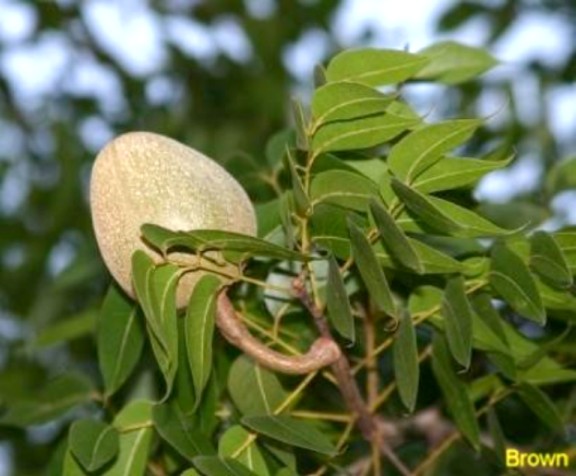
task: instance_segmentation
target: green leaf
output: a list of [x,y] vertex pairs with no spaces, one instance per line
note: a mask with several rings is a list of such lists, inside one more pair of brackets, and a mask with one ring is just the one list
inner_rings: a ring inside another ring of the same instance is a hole
[[326,304],[330,321],[339,334],[353,343],[355,340],[355,331],[354,320],[344,283],[338,264],[335,259],[331,256],[328,263],[328,279],[326,287]]
[[553,234],[554,239],[562,251],[565,257],[571,273],[572,275],[576,274],[576,231],[562,230]]
[[315,91],[312,101],[311,108],[314,119],[314,131],[326,123],[337,121],[353,119],[384,112],[393,100],[393,96],[384,94],[376,89],[367,86],[363,84],[349,81],[343,81],[329,83],[321,87]]
[[8,404],[0,418],[0,425],[23,427],[45,423],[63,416],[70,410],[78,405],[91,402],[94,390],[91,383],[85,376],[75,373],[67,373],[54,378],[38,388],[35,392],[29,394],[14,402]]
[[291,178],[294,200],[299,216],[305,216],[310,206],[309,200],[300,177],[296,169],[296,165],[289,149],[286,152],[286,158]]
[[325,152],[365,149],[380,145],[394,138],[419,122],[419,118],[404,117],[387,112],[387,113],[369,116],[352,120],[328,123],[319,129],[312,139],[312,149],[315,155]]
[[521,315],[542,325],[545,323],[546,316],[542,301],[534,280],[529,270],[520,257],[513,252],[503,244],[498,244],[494,246],[491,255],[492,259],[491,264],[490,279],[490,283],[497,293],[517,312]]
[[[462,269],[462,264],[456,260],[432,247],[427,245],[416,239],[408,238],[408,241],[416,252],[420,261],[424,268],[422,274],[440,274],[460,272]],[[393,268],[395,261],[379,242],[373,247],[377,257],[383,266]]]
[[396,310],[395,305],[386,276],[369,241],[356,224],[349,220],[348,223],[352,253],[356,265],[372,299],[378,308],[391,316],[396,316]]
[[137,297],[145,316],[150,341],[156,360],[163,375],[166,385],[165,398],[170,394],[176,373],[178,362],[178,338],[176,301],[176,288],[182,272],[177,266],[170,264],[155,266],[151,258],[144,251],[138,250],[132,255],[132,268],[133,282]]
[[487,159],[481,160],[471,158],[453,157],[444,157],[439,160],[421,173],[413,182],[413,187],[421,193],[430,193],[459,188],[473,185],[481,178],[488,173],[506,167],[513,160],[512,156],[508,158],[499,160],[491,160]]
[[184,248],[193,253],[203,253],[209,251],[229,251],[242,254],[242,260],[257,256],[283,260],[297,260],[302,261],[308,259],[301,254],[252,236],[221,230],[196,230],[188,232],[174,232],[153,224],[144,224],[141,229],[143,235],[150,244],[165,254],[173,248]]
[[335,455],[337,450],[327,438],[311,424],[286,416],[252,416],[242,418],[242,424],[263,435],[286,444],[306,449],[331,456]]
[[461,228],[459,224],[453,220],[451,216],[438,209],[431,201],[432,197],[424,195],[394,178],[392,178],[391,185],[395,193],[410,210],[432,227],[440,231],[447,233],[455,232]]
[[111,396],[118,390],[131,374],[139,361],[144,342],[145,334],[143,317],[135,303],[131,300],[114,285],[109,288],[102,306],[98,320],[97,341],[99,364],[103,378],[107,398]]
[[87,472],[92,472],[99,469],[114,458],[118,454],[119,448],[119,436],[117,430],[103,422],[94,420],[85,419],[76,421],[71,425],[68,440],[69,449]]
[[251,433],[246,430],[242,427],[238,425],[234,425],[226,430],[219,440],[218,455],[222,458],[230,457],[238,461],[252,471],[260,476],[269,476],[270,474],[262,453],[255,441],[246,446],[246,443],[251,437]]
[[265,154],[268,165],[273,169],[279,168],[282,164],[285,156],[288,149],[296,146],[296,135],[294,130],[286,128],[279,131],[270,137],[266,144],[265,150]]
[[442,315],[445,321],[445,328],[447,340],[450,351],[457,362],[467,369],[470,365],[472,346],[472,310],[465,291],[465,286],[464,279],[460,276],[449,278],[447,283],[442,301]]
[[424,124],[406,136],[391,148],[387,161],[390,169],[397,178],[407,183],[412,183],[420,174],[428,169],[441,159],[446,153],[469,139],[478,127],[482,124],[482,120],[476,119],[460,119],[431,124]]
[[251,471],[242,464],[241,463],[230,458],[221,458],[214,456],[199,456],[194,459],[194,465],[206,476],[258,476],[258,474]]
[[430,46],[419,52],[420,55],[429,59],[428,64],[415,76],[419,79],[433,80],[449,84],[456,84],[464,82],[474,78],[494,67],[498,62],[487,51],[483,49],[465,45],[452,41],[445,41]]
[[228,377],[228,390],[235,405],[243,415],[249,416],[271,414],[282,404],[289,395],[283,388],[280,382],[274,373],[261,367],[245,356],[240,356],[232,365]]
[[480,449],[480,431],[478,422],[476,418],[474,406],[471,399],[466,386],[460,379],[455,372],[449,355],[447,346],[445,341],[440,334],[436,334],[433,344],[432,367],[436,379],[445,398],[446,405],[458,428],[475,449]]
[[329,63],[326,72],[326,77],[329,82],[348,80],[362,83],[371,86],[378,86],[402,82],[411,77],[425,66],[427,60],[421,56],[402,51],[381,49],[364,48],[362,49],[348,50],[338,54]]
[[212,370],[212,356],[213,338],[216,308],[216,299],[221,283],[216,276],[208,274],[201,277],[194,288],[187,309],[185,319],[185,331],[188,360],[194,384],[196,399],[196,406],[200,402],[202,394]]
[[153,434],[151,415],[151,403],[147,401],[138,400],[128,403],[115,418],[113,424],[119,434],[119,453],[117,458],[113,462],[111,467],[107,468],[106,472],[106,476],[144,476],[148,460]]
[[188,469],[183,472],[182,472],[180,476],[202,476],[194,469]]
[[415,271],[421,275],[424,271],[424,266],[419,256],[409,240],[386,209],[377,200],[371,200],[369,205],[372,216],[380,235],[380,239],[383,243],[392,257],[396,259],[403,265]]
[[165,403],[153,406],[152,416],[155,428],[162,438],[179,452],[184,457],[191,461],[196,456],[204,454],[213,454],[215,451],[210,442],[209,438],[201,432],[194,417],[185,415],[182,412],[176,405]]
[[419,381],[419,372],[418,351],[414,326],[411,315],[406,312],[401,318],[394,342],[393,347],[393,353],[394,373],[399,394],[402,402],[410,412],[413,412],[417,400]]
[[315,208],[321,203],[327,203],[337,205],[344,208],[365,212],[369,199],[378,196],[378,187],[373,181],[359,174],[340,170],[331,170],[321,173],[315,176],[312,181],[310,194]]
[[521,382],[518,387],[518,394],[526,404],[540,420],[554,430],[560,430],[563,426],[563,421],[553,401],[543,392],[535,386],[525,382]]
[[539,274],[548,281],[559,287],[570,287],[573,283],[573,278],[563,253],[552,235],[544,231],[537,231],[530,237],[531,249],[530,266]]
[[[491,297],[488,293],[482,292],[473,294],[470,302],[478,319],[486,328],[485,333],[491,341],[497,341],[492,344],[492,349],[507,354],[509,353],[509,346],[506,334],[501,317],[493,306],[491,301]],[[473,330],[480,329],[474,321]]]
[[[416,215],[428,226],[440,233],[465,238],[489,237],[511,235],[519,230],[511,230],[502,228],[487,220],[476,213],[468,209],[446,200],[423,194],[413,188],[409,187],[395,179],[392,179],[392,187],[394,191],[412,213]],[[402,216],[398,221],[404,230],[415,224],[404,223]],[[425,231],[416,222],[416,228],[410,231],[421,232]]]

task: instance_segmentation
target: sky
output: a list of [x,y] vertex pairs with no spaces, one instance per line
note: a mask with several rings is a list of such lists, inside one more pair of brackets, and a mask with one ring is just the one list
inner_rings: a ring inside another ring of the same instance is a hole
[[[162,26],[148,8],[145,0],[84,0],[82,9],[86,22],[102,46],[125,65],[126,69],[136,76],[146,76],[159,71],[167,56],[165,42],[170,42],[186,53],[209,63],[217,51],[222,51],[235,61],[244,62],[250,57],[251,48],[240,27],[232,17],[223,18],[210,29],[191,19],[173,16]],[[0,40],[6,47],[0,58],[0,68],[15,86],[17,95],[31,107],[47,93],[59,89],[86,93],[96,97],[104,109],[112,113],[123,107],[118,81],[110,70],[73,50],[65,35],[54,32],[35,44],[25,43],[35,26],[34,9],[21,0],[0,0]],[[355,44],[366,27],[371,26],[375,33],[373,45],[391,48],[406,48],[416,51],[438,40],[447,39],[434,34],[432,25],[439,14],[454,2],[450,0],[404,0],[393,4],[380,0],[346,0],[333,18],[332,31],[343,46]],[[514,75],[520,63],[536,59],[546,63],[562,62],[569,51],[570,31],[559,13],[546,16],[526,14],[516,20],[515,26],[491,50],[504,64],[488,75],[487,79]],[[537,184],[540,171],[537,157],[526,156],[504,171],[495,172],[481,182],[475,193],[478,199],[504,203],[517,194],[531,189]],[[313,68],[329,44],[323,32],[311,31],[287,49],[283,59],[296,79],[302,82],[308,82]],[[561,138],[576,132],[576,86],[568,86],[552,91],[549,105],[553,131]],[[18,176],[27,172],[14,167],[17,173],[0,188],[0,207],[5,210],[15,209],[25,195]],[[80,125],[87,148],[97,151],[111,136],[104,121],[94,119]],[[449,38],[471,45],[483,45],[488,35],[487,25],[478,20],[451,34]],[[520,100],[535,93],[536,84],[529,78],[517,78],[516,87],[522,117],[534,116],[534,101]],[[159,73],[146,87],[149,100],[163,103],[172,93],[170,83]],[[274,0],[243,0],[253,15],[265,17],[274,13]],[[575,194],[566,193],[558,198],[554,206],[568,214],[570,222],[576,223]],[[5,129],[0,116],[0,142],[3,150],[18,149],[18,137]],[[504,104],[501,97],[485,97],[482,115],[489,115],[501,110]],[[422,93],[430,105],[442,99],[424,87]],[[0,445],[0,474],[8,474],[7,459],[1,457],[3,449]],[[56,0],[63,4],[70,0]],[[170,0],[175,4],[182,0]]]

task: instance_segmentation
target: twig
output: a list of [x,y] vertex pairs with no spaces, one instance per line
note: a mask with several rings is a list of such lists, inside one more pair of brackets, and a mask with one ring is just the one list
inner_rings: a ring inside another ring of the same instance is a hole
[[[356,418],[356,424],[363,437],[368,443],[377,445],[380,451],[398,470],[403,476],[410,476],[410,472],[384,440],[377,421],[369,411],[351,371],[350,365],[347,358],[341,353],[337,360],[331,364],[339,389],[348,408]],[[302,278],[296,278],[293,282],[294,291],[296,295],[311,314],[322,338],[335,343],[326,319],[321,310],[315,305],[304,284]]]

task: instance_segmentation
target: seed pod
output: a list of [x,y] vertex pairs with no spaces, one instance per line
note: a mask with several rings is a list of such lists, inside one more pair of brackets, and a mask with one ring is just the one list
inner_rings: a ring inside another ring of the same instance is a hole
[[[143,242],[140,230],[142,224],[151,223],[176,231],[189,231],[199,229],[216,229],[252,235],[256,235],[256,221],[254,209],[246,193],[237,181],[217,163],[194,149],[161,135],[145,132],[133,132],[118,137],[106,145],[96,158],[92,171],[90,187],[90,202],[94,229],[98,245],[106,266],[116,281],[130,296],[134,297],[131,275],[131,255],[138,249],[144,250],[157,262],[162,262],[162,257]],[[185,307],[195,284],[201,276],[202,270],[185,274],[180,281],[177,293],[177,308]],[[198,258],[190,254],[172,253],[168,258],[194,266],[198,265]],[[202,265],[214,266],[203,259]]]

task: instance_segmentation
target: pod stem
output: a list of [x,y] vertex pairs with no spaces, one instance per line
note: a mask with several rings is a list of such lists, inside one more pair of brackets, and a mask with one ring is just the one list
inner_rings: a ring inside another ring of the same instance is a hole
[[224,288],[218,296],[217,301],[216,323],[221,333],[227,341],[241,350],[262,366],[278,372],[289,374],[307,374],[332,364],[340,359],[342,354],[340,348],[332,338],[322,336],[317,339],[306,353],[298,356],[288,356],[273,350],[266,346],[252,335],[238,316]]

